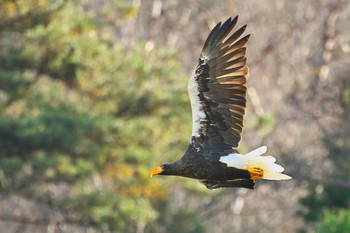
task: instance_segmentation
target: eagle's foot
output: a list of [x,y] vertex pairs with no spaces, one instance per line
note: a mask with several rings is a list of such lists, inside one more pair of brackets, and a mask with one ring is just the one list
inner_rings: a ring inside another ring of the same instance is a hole
[[247,169],[248,171],[251,175],[251,179],[255,180],[262,179],[263,177],[264,172],[263,169],[255,167],[248,166]]

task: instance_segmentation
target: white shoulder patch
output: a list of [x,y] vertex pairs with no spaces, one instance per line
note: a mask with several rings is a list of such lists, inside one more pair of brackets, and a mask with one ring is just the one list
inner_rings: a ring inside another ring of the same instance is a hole
[[205,113],[203,110],[199,97],[198,85],[194,78],[195,74],[194,71],[190,78],[188,84],[188,91],[190,99],[191,104],[192,116],[192,123],[193,121],[192,128],[192,136],[199,136],[199,132],[201,125],[200,123],[201,119],[205,119],[206,117]]

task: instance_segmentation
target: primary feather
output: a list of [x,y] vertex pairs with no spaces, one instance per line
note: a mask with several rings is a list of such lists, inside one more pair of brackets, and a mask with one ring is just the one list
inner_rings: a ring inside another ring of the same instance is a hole
[[239,40],[235,41],[243,34],[246,26],[242,27],[226,39],[226,38],[237,22],[237,16],[233,19],[229,19],[222,24],[220,23],[212,30],[204,44],[197,66],[189,80],[188,89],[191,102],[193,126],[192,131],[192,141],[194,146],[206,144],[209,147],[215,147],[220,145],[222,149],[227,148],[237,147],[240,140],[243,126],[243,117],[245,112],[246,102],[246,79],[245,75],[249,72],[246,63],[246,49],[244,46],[248,40],[250,35],[245,36]]

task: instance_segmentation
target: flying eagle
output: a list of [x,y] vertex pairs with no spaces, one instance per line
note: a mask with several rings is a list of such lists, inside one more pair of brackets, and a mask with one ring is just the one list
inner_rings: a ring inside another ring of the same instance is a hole
[[191,104],[193,125],[192,126],[192,134],[188,148],[184,155],[177,161],[159,166],[152,169],[151,176],[160,175],[169,175],[186,177],[198,180],[210,189],[225,187],[240,187],[253,189],[255,185],[255,180],[261,179],[276,180],[286,180],[292,178],[282,173],[285,168],[275,163],[276,159],[272,156],[262,156],[267,151],[267,147],[263,146],[244,155],[240,154],[237,149],[241,136],[243,125],[243,118],[246,106],[246,77],[248,70],[246,63],[246,44],[250,35],[241,37],[246,29],[246,25],[231,33],[238,20],[238,15],[234,19],[230,18],[223,23],[219,23],[212,29],[205,42],[196,67],[188,83],[188,88]]

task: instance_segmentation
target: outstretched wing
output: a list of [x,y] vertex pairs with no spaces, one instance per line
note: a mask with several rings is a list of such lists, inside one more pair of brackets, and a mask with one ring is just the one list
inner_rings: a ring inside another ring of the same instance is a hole
[[218,148],[221,150],[229,149],[237,147],[240,140],[243,126],[243,117],[245,112],[246,102],[246,76],[248,72],[248,68],[246,65],[246,49],[244,46],[248,40],[250,35],[245,36],[239,39],[245,30],[246,25],[229,35],[237,22],[238,15],[234,19],[230,18],[221,25],[221,22],[214,27],[210,33],[203,47],[197,66],[188,83],[188,89],[191,102],[193,123],[191,143],[195,148],[203,147],[212,148]]

